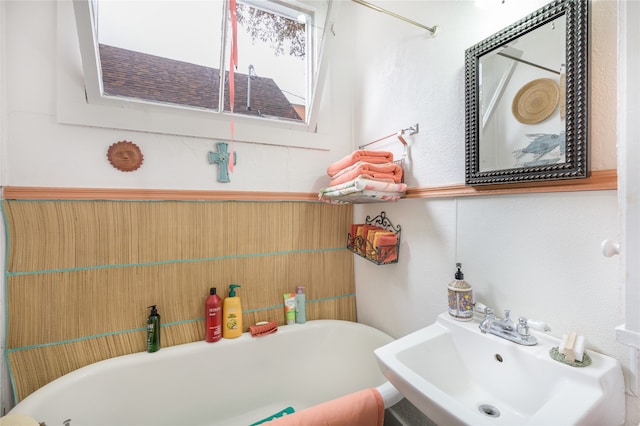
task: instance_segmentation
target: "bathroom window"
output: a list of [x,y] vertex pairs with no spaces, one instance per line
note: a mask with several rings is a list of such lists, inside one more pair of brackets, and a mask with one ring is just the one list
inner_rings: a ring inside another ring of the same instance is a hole
[[[217,0],[149,1],[80,0],[73,3],[82,59],[86,99],[89,104],[137,105],[133,108],[169,108],[203,112],[227,121],[231,112],[229,67],[231,30],[228,1]],[[237,0],[237,29],[238,63],[234,73],[234,119],[240,116],[258,122],[282,123],[314,129],[319,101],[314,95],[315,88],[322,77],[319,72],[320,51],[331,2],[314,0],[299,1]]]

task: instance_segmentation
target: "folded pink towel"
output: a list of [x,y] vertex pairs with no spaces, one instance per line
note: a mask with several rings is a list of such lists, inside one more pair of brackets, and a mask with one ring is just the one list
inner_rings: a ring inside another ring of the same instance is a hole
[[365,179],[382,180],[397,184],[402,182],[403,171],[402,167],[394,163],[375,164],[364,162],[360,162],[355,165],[345,170],[334,177],[330,182],[330,186],[338,185],[355,179],[359,177]]
[[379,391],[374,388],[369,388],[327,402],[304,409],[295,413],[278,418],[266,423],[270,425],[303,426],[319,425],[326,426],[382,426],[384,417],[384,402]]
[[393,153],[385,151],[361,150],[357,150],[338,161],[331,164],[327,169],[327,174],[332,177],[342,170],[353,165],[357,162],[368,162],[374,164],[380,164],[393,162]]

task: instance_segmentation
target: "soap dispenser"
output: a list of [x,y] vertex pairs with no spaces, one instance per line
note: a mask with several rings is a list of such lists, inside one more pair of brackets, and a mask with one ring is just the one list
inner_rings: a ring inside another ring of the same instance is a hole
[[223,299],[223,329],[222,334],[223,338],[235,338],[241,336],[243,328],[242,319],[242,310],[240,298],[236,294],[236,289],[242,286],[235,284],[231,284],[229,287],[229,296]]
[[471,285],[466,281],[464,279],[464,275],[461,269],[462,267],[461,263],[456,263],[457,272],[455,272],[454,280],[448,285],[448,310],[450,315],[454,318],[461,321],[470,321],[473,317],[473,293]]

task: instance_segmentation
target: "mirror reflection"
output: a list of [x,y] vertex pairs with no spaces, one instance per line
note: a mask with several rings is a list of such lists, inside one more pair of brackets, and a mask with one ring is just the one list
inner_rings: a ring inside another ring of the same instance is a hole
[[480,171],[487,171],[561,163],[565,162],[565,62],[566,52],[564,40],[566,19],[564,15],[480,57],[479,64],[479,98],[480,104],[479,117]]

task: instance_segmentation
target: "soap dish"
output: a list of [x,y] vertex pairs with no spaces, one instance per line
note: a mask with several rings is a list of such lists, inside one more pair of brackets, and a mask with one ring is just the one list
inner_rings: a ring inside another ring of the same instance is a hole
[[569,365],[573,367],[586,367],[592,364],[592,360],[586,352],[583,354],[583,358],[582,362],[578,361],[571,361],[567,360],[564,354],[560,352],[558,347],[553,347],[549,352],[551,358],[561,363]]

